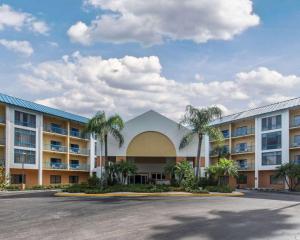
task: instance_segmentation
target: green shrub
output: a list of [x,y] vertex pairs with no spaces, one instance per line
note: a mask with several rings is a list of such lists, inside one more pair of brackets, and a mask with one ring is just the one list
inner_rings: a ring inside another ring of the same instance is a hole
[[206,188],[208,186],[216,186],[218,183],[219,182],[215,179],[211,177],[201,177],[203,178],[199,178],[198,182],[198,186],[202,188]]
[[88,187],[92,188],[96,188],[101,186],[101,179],[94,175],[91,177],[89,177],[87,183]]
[[103,193],[105,192],[100,189],[96,189],[98,188],[94,189],[86,189],[84,192],[84,193],[89,194],[96,194]]
[[231,193],[234,189],[227,185],[223,185],[219,186],[207,186],[206,189],[207,190],[210,192],[214,192],[227,193]]
[[197,189],[187,189],[186,188],[187,192],[194,193],[201,193],[206,194],[210,192],[205,189],[201,189],[199,188]]
[[10,191],[16,191],[20,190],[20,187],[17,185],[9,185],[5,187],[5,190]]

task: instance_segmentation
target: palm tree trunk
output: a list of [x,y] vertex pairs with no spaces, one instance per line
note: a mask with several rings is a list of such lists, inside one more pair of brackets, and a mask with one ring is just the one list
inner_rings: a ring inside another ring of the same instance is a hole
[[198,146],[197,151],[196,166],[196,176],[197,180],[199,178],[199,174],[200,160],[201,149],[202,141],[202,136],[203,135],[199,134],[198,139]]
[[105,151],[105,163],[109,162],[108,161],[108,138],[107,133],[104,137]]

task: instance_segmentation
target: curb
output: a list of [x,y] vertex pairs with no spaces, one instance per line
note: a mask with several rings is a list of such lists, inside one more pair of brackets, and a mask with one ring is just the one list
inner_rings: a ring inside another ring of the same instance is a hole
[[208,193],[210,194],[204,193],[177,193],[147,193],[110,193],[96,194],[76,193],[69,193],[62,192],[54,194],[57,197],[155,197],[205,197],[237,197],[244,196],[244,193],[239,192],[229,193]]

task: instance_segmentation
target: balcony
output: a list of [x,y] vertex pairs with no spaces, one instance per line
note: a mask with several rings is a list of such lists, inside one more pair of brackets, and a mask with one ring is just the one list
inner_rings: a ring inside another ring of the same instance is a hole
[[89,171],[89,165],[87,164],[70,164],[70,170],[78,170],[85,171]]
[[88,136],[86,134],[82,134],[82,132],[78,131],[72,131],[71,129],[70,134],[71,138],[72,137],[84,139],[88,139]]
[[250,153],[254,152],[255,147],[253,146],[247,146],[245,147],[237,147],[232,149],[232,154],[237,154]]
[[89,150],[85,148],[80,148],[70,147],[70,154],[86,155],[89,155]]
[[293,142],[290,144],[290,148],[300,148],[300,142]]
[[5,167],[5,159],[0,159],[0,167]]
[[6,119],[5,118],[4,116],[0,116],[0,124],[5,124]]
[[55,133],[56,134],[67,135],[68,133],[67,129],[61,127],[53,126],[50,124],[46,125],[44,125],[44,128],[43,128],[45,132]]
[[27,121],[15,120],[15,125],[23,126],[32,128],[36,128],[36,124],[35,121]]
[[219,156],[223,156],[229,154],[230,154],[229,151],[229,146],[224,146],[220,148],[216,148],[210,151],[210,156],[212,157]]
[[0,146],[4,146],[6,143],[6,142],[5,138],[1,137],[3,138],[0,137]]
[[65,146],[50,144],[45,144],[44,146],[44,150],[47,151],[59,152],[66,153],[67,151],[67,147]]
[[247,163],[249,162],[239,163],[239,161],[237,161],[237,166],[239,171],[245,171],[254,170],[255,168],[255,166],[253,162]]
[[294,121],[290,122],[290,128],[300,128],[300,121],[296,120],[298,121]]
[[255,128],[244,128],[246,129],[234,130],[232,133],[232,137],[241,137],[245,136],[252,135],[255,133]]
[[44,162],[44,168],[49,169],[68,169],[68,164],[60,162]]

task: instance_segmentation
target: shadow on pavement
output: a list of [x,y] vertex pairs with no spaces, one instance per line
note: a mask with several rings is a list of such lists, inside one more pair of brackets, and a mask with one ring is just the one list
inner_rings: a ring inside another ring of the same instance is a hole
[[26,193],[16,192],[11,192],[4,194],[0,195],[0,200],[3,199],[9,199],[32,198],[52,197],[53,197],[56,192],[54,191],[47,191],[45,192],[30,192]]
[[[178,222],[172,225],[158,225],[152,228],[157,233],[152,235],[150,239],[170,239],[174,240],[185,239],[202,239],[202,238],[214,240],[225,239],[241,239],[245,240],[250,239],[259,239],[261,238],[272,239],[276,234],[278,238],[279,231],[288,230],[296,230],[300,228],[300,223],[290,223],[286,221],[291,217],[281,211],[285,209],[294,207],[300,204],[295,204],[284,208],[273,210],[268,209],[250,210],[237,212],[231,211],[210,211],[208,216],[195,217],[179,216],[172,217],[172,220]],[[298,239],[294,237],[293,239]]]
[[256,191],[252,190],[254,191],[247,191],[243,192],[246,194],[242,197],[247,198],[259,199],[274,200],[287,201],[300,202],[300,196],[299,194],[287,193],[283,193],[277,192],[279,193],[273,192],[262,192]]

